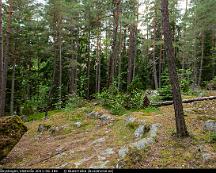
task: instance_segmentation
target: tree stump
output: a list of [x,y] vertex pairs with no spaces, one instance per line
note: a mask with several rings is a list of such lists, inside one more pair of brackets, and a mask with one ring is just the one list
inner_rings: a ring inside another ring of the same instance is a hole
[[143,100],[143,107],[145,108],[149,106],[150,104],[150,102],[147,96],[145,96]]

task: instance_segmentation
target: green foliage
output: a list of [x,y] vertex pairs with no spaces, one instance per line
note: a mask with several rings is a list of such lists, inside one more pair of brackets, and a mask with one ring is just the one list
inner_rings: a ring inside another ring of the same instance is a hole
[[68,101],[67,102],[65,107],[65,111],[69,111],[68,112],[72,111],[76,108],[79,108],[85,106],[86,102],[84,99],[78,96],[74,95],[75,96],[70,96]]
[[131,91],[127,96],[127,99],[125,100],[127,108],[131,108],[129,109],[133,108],[138,109],[142,108],[143,104],[144,92],[141,90],[135,90]]
[[98,99],[102,104],[104,106],[110,109],[113,114],[120,115],[124,113],[125,112],[124,103],[125,98],[124,98],[125,96],[119,92],[117,88],[115,86],[111,86],[108,90],[104,90],[104,91],[96,95],[96,99]]
[[170,85],[166,85],[164,86],[158,90],[161,100],[172,100],[173,96],[172,98],[172,93],[171,86]]
[[165,69],[163,72],[161,77],[162,87],[158,89],[158,92],[161,100],[172,100],[172,91],[171,86],[169,81],[168,70],[169,69]]
[[119,91],[118,90],[114,85],[107,90],[104,90],[104,91],[96,95],[96,99],[98,99],[102,104],[104,106],[110,109],[113,114],[120,115],[124,113],[125,113],[126,109],[141,109],[143,105],[144,91],[140,90],[137,89],[127,93],[123,93]]
[[46,96],[48,92],[48,88],[49,87],[40,85],[39,88],[39,92],[38,94],[33,96],[33,97],[30,98],[32,99],[27,100],[22,104],[21,109],[21,114],[28,115],[36,113],[38,110],[42,109],[46,106],[47,102],[47,100]]
[[212,143],[216,143],[216,132],[211,132],[209,136],[209,142]]

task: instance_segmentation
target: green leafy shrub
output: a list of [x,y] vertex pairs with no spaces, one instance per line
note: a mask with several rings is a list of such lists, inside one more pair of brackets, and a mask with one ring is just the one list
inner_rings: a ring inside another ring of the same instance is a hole
[[65,111],[72,111],[76,108],[79,108],[84,106],[87,102],[82,98],[75,95],[76,96],[70,96],[68,101],[67,102],[65,107]]
[[44,85],[40,85],[39,87],[39,91],[38,95],[35,95],[30,98],[32,99],[27,100],[24,102],[23,103],[21,107],[21,114],[25,115],[29,115],[39,112],[39,110],[44,109],[42,108],[46,107],[47,103],[47,95],[49,88],[48,86]]
[[126,107],[131,109],[132,108],[138,109],[142,108],[143,104],[144,95],[144,91],[140,90],[135,90],[131,91],[127,96],[127,99],[125,101]]
[[112,113],[118,115],[120,115],[124,113],[125,111],[124,104],[125,96],[121,93],[118,90],[115,86],[111,86],[108,90],[105,90],[100,93],[99,92],[96,96],[96,100],[97,98],[102,104],[104,106],[111,110]]
[[159,97],[160,95],[161,100],[172,100],[173,96],[172,98],[172,93],[171,86],[170,85],[166,85],[162,87],[163,88],[158,89]]

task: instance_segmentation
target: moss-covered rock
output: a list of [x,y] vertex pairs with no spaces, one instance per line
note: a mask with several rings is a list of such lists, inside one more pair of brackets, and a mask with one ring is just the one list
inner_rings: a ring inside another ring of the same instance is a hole
[[23,135],[27,130],[27,127],[25,126],[19,116],[11,116],[9,117],[4,117],[0,118],[0,155],[0,160],[1,160],[9,154],[9,153],[13,148],[19,141]]

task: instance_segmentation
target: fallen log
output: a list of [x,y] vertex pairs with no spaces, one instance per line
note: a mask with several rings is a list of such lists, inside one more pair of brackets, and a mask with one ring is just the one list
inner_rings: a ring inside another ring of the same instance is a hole
[[[198,101],[211,100],[212,100],[216,99],[216,96],[211,96],[207,97],[202,97],[191,99],[186,99],[181,102],[185,103],[190,103]],[[165,102],[152,103],[151,106],[159,106],[157,107],[164,106],[168,106],[173,104],[173,101],[163,101]]]

